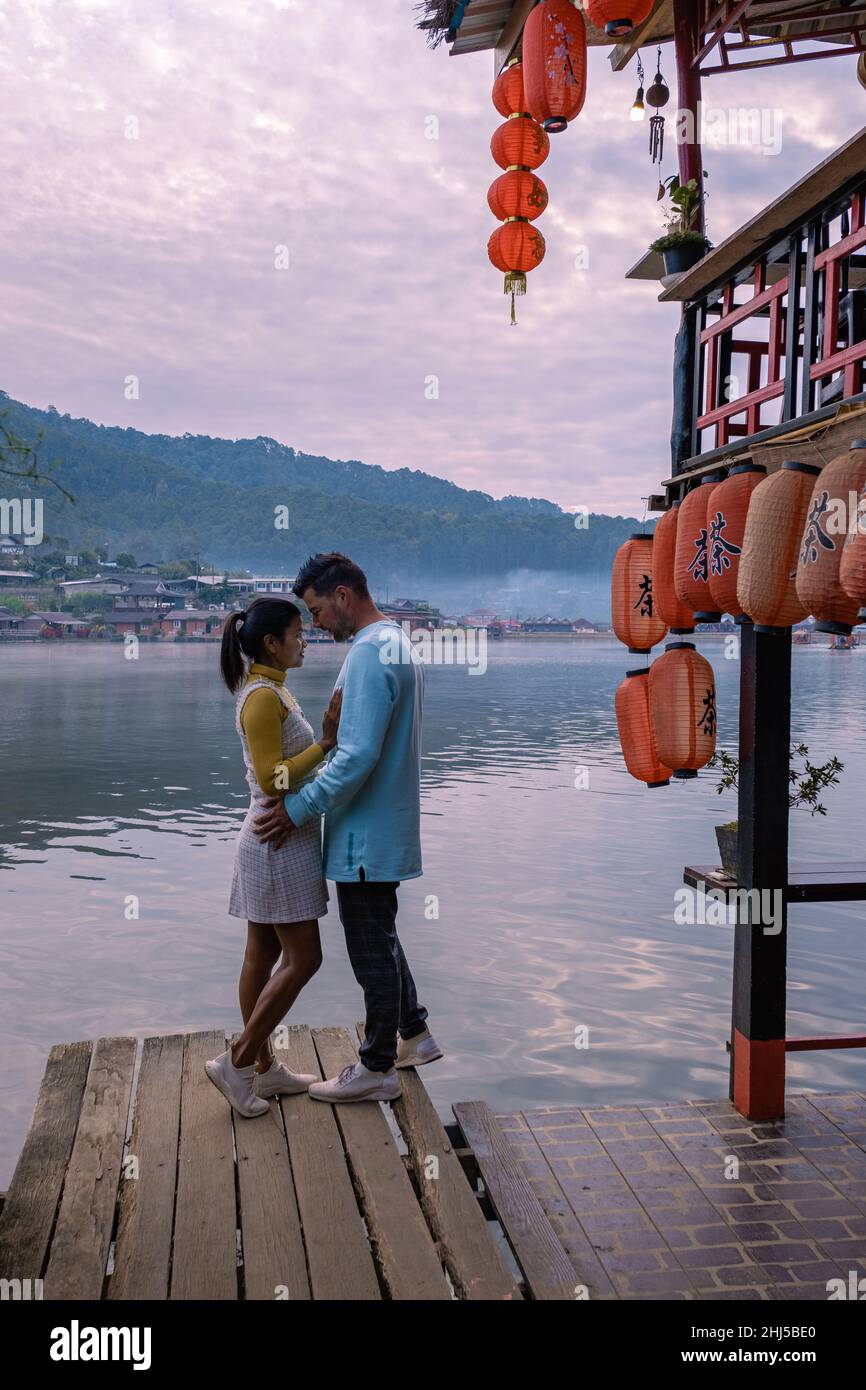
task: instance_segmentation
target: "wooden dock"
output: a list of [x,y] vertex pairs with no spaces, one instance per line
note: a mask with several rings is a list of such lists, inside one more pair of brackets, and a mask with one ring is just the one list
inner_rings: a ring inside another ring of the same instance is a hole
[[[402,1071],[403,1096],[390,1113],[376,1103],[332,1107],[301,1096],[281,1098],[261,1120],[237,1120],[202,1070],[204,1061],[223,1050],[227,1038],[219,1031],[136,1039],[123,1037],[58,1045],[51,1051],[32,1121],[0,1217],[0,1278],[41,1281],[47,1300],[497,1300],[827,1298],[826,1280],[866,1270],[866,1098],[861,1094],[792,1097],[784,1123],[752,1125],[725,1102],[618,1108],[554,1109],[499,1116],[477,1101],[454,1105],[456,1125],[443,1126],[416,1071]],[[358,1054],[347,1029],[286,1028],[277,1056],[295,1070],[332,1075]],[[735,1180],[725,1178],[733,1157],[741,1164]]]

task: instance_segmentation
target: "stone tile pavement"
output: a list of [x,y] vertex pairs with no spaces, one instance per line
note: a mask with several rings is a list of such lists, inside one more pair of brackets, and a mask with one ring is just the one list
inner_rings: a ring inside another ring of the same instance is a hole
[[591,1298],[703,1300],[826,1300],[828,1279],[866,1276],[866,1095],[858,1093],[788,1095],[786,1117],[777,1123],[754,1123],[739,1115],[727,1100],[663,1105],[551,1108],[496,1117]]

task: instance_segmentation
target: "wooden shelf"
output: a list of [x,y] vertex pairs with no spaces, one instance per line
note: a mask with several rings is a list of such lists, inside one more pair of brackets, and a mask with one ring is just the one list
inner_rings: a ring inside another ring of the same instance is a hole
[[[866,861],[842,862],[821,862],[797,861],[790,866],[786,902],[856,901],[866,900]],[[684,871],[684,883],[696,889],[701,883],[710,888],[729,892],[738,888],[736,880],[717,865],[687,866]]]

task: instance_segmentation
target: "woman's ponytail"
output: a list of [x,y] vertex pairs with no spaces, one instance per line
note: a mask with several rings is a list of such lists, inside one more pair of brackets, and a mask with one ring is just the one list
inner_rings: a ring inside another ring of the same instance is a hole
[[238,629],[247,615],[243,612],[233,612],[227,619],[223,628],[220,661],[221,672],[225,683],[231,693],[235,693],[243,682],[245,671]]
[[244,661],[267,660],[264,638],[268,635],[281,639],[292,622],[301,617],[300,610],[291,602],[282,598],[259,597],[252,601],[245,612],[232,612],[226,620],[223,629],[220,663],[222,676],[230,692],[235,693],[243,683],[246,672]]

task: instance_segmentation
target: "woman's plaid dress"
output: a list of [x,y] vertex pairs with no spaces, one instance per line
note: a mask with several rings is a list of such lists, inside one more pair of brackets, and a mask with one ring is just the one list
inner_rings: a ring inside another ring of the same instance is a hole
[[293,830],[286,844],[277,850],[258,837],[253,830],[254,819],[263,813],[266,797],[256,779],[249,747],[241,722],[241,714],[245,701],[254,690],[263,687],[270,688],[286,707],[287,715],[282,724],[282,757],[293,758],[315,742],[314,732],[295,700],[284,688],[264,678],[257,678],[243,687],[237,699],[235,724],[241,741],[252,801],[239,834],[228,914],[259,923],[288,923],[316,919],[326,914],[329,897],[322,871],[321,822],[317,819]]

